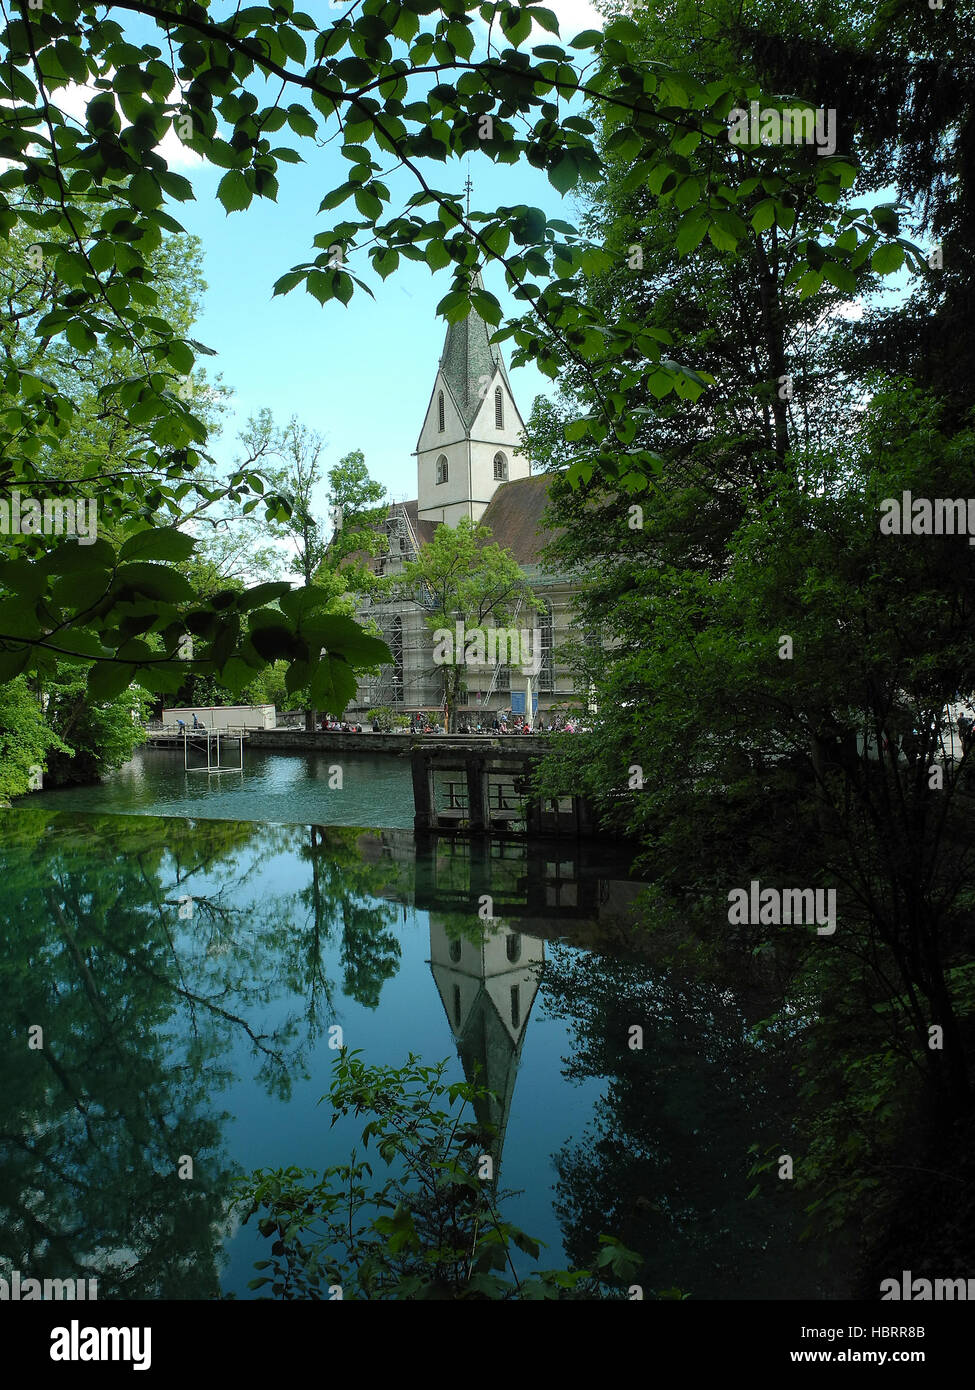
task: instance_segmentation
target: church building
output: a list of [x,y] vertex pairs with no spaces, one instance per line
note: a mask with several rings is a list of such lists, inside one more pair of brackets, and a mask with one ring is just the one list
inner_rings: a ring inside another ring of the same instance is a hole
[[[456,526],[463,517],[490,528],[492,540],[510,552],[543,606],[542,612],[521,604],[508,626],[532,633],[532,653],[541,653],[536,674],[525,676],[520,665],[468,666],[457,715],[461,725],[507,713],[519,720],[531,709],[533,723],[540,716],[547,725],[553,708],[578,701],[574,681],[557,659],[557,647],[571,624],[571,585],[544,568],[540,552],[553,535],[540,524],[548,502],[549,475],[534,475],[519,442],[525,423],[515,400],[500,349],[490,342],[491,328],[473,310],[466,320],[449,326],[416,447],[417,498],[389,505],[383,525],[389,550],[371,563],[376,573],[396,577],[442,525]],[[421,592],[380,602],[364,600],[357,615],[361,621],[371,620],[379,627],[395,658],[377,677],[361,679],[354,708],[361,712],[384,705],[396,713],[437,712],[443,708],[443,673],[434,661],[434,643]]]

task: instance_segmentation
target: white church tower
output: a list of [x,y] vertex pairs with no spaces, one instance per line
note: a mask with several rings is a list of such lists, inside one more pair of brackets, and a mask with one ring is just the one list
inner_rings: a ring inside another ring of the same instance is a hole
[[[418,520],[456,525],[463,516],[478,522],[500,483],[530,476],[530,465],[516,444],[524,423],[513,396],[500,349],[490,343],[491,330],[473,309],[466,320],[449,326],[432,393],[417,445]],[[475,288],[484,288],[478,271],[473,280]]]

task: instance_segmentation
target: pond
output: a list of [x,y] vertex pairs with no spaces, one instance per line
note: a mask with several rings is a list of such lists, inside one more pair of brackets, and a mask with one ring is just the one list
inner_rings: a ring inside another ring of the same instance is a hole
[[[182,750],[144,748],[100,784],[44,790],[29,797],[29,806],[46,805],[56,809],[303,824],[378,825],[396,828],[413,828],[413,797],[409,757],[316,751],[305,754],[282,754],[245,746],[242,772],[184,771]],[[237,760],[236,748],[226,752],[227,761]],[[341,767],[341,786],[336,785],[335,767]]]
[[[553,849],[551,842],[415,840],[410,829],[284,823],[322,792],[300,781],[305,758],[253,759],[257,783],[202,798],[209,814],[223,818],[235,794],[249,807],[262,797],[283,823],[181,817],[202,799],[169,754],[144,754],[102,788],[45,793],[0,814],[0,984],[6,1053],[0,1116],[0,1265],[34,1277],[97,1277],[100,1298],[248,1298],[254,1262],[269,1253],[251,1223],[243,1227],[229,1197],[233,1178],[262,1166],[322,1168],[346,1160],[363,1122],[330,1123],[326,1104],[337,1035],[369,1063],[401,1065],[412,1051],[428,1063],[448,1059],[448,1080],[481,1077],[495,1093],[505,1216],[545,1244],[540,1267],[588,1266],[601,1233],[617,1236],[644,1257],[647,1289],[680,1288],[696,1298],[842,1297],[844,1290],[799,1241],[801,1204],[782,1182],[749,1201],[751,1146],[787,1145],[793,1094],[782,1059],[751,1032],[768,1001],[654,963],[642,944],[640,894],[626,855],[612,844]],[[394,787],[404,765],[392,760],[361,777],[366,801]],[[177,815],[132,814],[132,804],[177,808]],[[481,921],[476,904],[489,893],[495,921]],[[643,1029],[643,1048],[629,1046],[634,1024]],[[337,814],[357,803],[319,800]],[[190,1156],[192,1179],[178,1176]]]

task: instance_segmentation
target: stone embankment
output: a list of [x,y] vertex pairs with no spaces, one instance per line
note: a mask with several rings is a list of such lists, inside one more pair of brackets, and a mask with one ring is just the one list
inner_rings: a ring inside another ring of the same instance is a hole
[[360,734],[317,731],[311,734],[301,730],[249,730],[247,741],[248,748],[259,748],[282,752],[334,752],[389,753],[408,756],[414,747],[465,747],[486,751],[524,751],[539,754],[543,752],[548,741],[545,735],[414,735],[399,733],[376,733],[369,730]]

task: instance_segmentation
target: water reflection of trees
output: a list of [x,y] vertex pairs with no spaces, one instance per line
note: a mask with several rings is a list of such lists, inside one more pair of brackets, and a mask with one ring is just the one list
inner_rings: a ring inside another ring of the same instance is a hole
[[[836,1295],[836,1289],[820,1288],[811,1252],[797,1243],[801,1214],[787,1180],[749,1200],[750,1145],[776,1144],[789,1153],[789,1099],[784,1064],[755,1046],[736,997],[708,982],[637,963],[553,948],[543,986],[548,1011],[565,1019],[574,1033],[574,1047],[565,1061],[566,1079],[605,1078],[605,1091],[584,1134],[556,1154],[556,1207],[568,1256],[576,1267],[584,1265],[601,1232],[610,1231],[645,1258],[645,1267],[635,1280],[656,1291],[677,1286],[697,1297],[779,1298]],[[632,1024],[643,1028],[643,1050],[628,1046]]]
[[[396,907],[368,895],[389,882],[391,867],[363,864],[355,851],[355,834],[240,823],[60,815],[25,810],[2,817],[4,872],[0,885],[0,996],[4,1001],[6,1063],[0,1120],[0,1260],[27,1275],[99,1279],[100,1297],[203,1298],[218,1294],[231,1167],[226,1154],[218,1093],[237,1079],[232,1050],[245,1038],[255,1060],[257,1083],[284,1099],[336,1005],[324,952],[331,941],[339,947],[347,994],[374,1008],[382,985],[397,969],[399,946],[387,927]],[[268,892],[261,876],[276,857],[291,865],[285,891]],[[269,1029],[260,1025],[274,999],[286,1002]],[[178,1177],[181,1155],[193,1158],[193,1181]],[[43,1027],[43,1048],[28,1049],[28,1029]],[[310,864],[295,886],[294,861]]]
[[321,998],[331,1007],[330,988],[322,967],[323,947],[339,933],[344,994],[367,1008],[377,1008],[383,983],[398,972],[401,950],[397,935],[388,928],[397,918],[398,904],[378,897],[381,893],[403,888],[404,867],[386,858],[375,864],[362,857],[359,846],[363,831],[349,827],[292,827],[292,848],[311,865],[309,884],[295,896],[306,912],[302,924],[295,920],[295,986],[308,996],[308,1024],[317,1023]]

